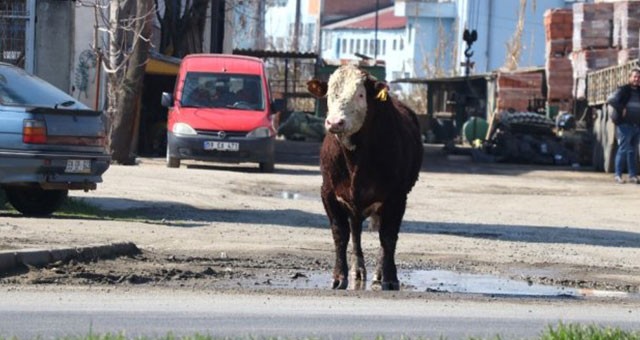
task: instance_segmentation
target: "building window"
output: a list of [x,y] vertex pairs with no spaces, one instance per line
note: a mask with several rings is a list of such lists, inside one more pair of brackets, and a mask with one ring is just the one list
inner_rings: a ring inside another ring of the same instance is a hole
[[399,41],[399,50],[403,50],[404,48],[404,40],[401,38]]
[[408,43],[411,43],[412,35],[412,26],[410,23],[408,26]]
[[397,50],[397,40],[395,39],[393,39],[392,48],[393,51]]
[[382,40],[381,43],[382,41],[382,48],[381,53],[382,55],[386,55],[386,40]]
[[376,48],[377,50],[376,42],[377,41],[373,39],[371,40],[370,41],[370,48],[371,52],[374,56],[378,54]]
[[350,45],[349,49],[349,53],[352,54],[354,53],[354,41],[355,40],[351,39],[350,40],[349,46]]
[[342,47],[342,53],[345,54],[346,54],[347,50],[347,40],[345,39],[341,39]]
[[[324,36],[325,37],[324,41],[323,46],[322,45],[323,50],[329,50],[331,45],[332,45],[332,35],[330,32],[326,32]],[[336,39],[337,50],[339,51],[339,39]]]
[[356,43],[355,52],[358,53],[360,52],[360,39],[356,39]]
[[368,53],[368,46],[366,38],[364,41],[363,39],[363,54],[367,55]]

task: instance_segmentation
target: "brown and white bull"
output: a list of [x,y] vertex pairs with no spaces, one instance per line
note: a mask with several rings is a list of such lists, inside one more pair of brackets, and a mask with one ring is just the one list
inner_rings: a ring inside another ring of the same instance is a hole
[[417,180],[422,162],[423,149],[418,122],[414,112],[393,97],[387,95],[387,85],[354,65],[343,65],[332,74],[328,82],[313,80],[308,82],[308,90],[317,97],[327,96],[328,111],[325,123],[326,133],[320,153],[320,166],[323,180],[321,194],[325,210],[331,225],[336,255],[333,279],[333,289],[346,289],[349,285],[349,268],[347,262],[347,248],[350,238],[352,243],[351,274],[354,280],[352,288],[363,289],[366,285],[366,268],[361,244],[362,224],[369,217],[369,228],[379,231],[380,250],[372,285],[374,289],[399,290],[395,258],[395,250],[401,223],[405,212],[408,194]]

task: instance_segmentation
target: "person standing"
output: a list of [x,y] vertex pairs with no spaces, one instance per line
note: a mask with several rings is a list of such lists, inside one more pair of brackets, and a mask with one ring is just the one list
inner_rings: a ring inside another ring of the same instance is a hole
[[616,126],[616,136],[618,144],[618,149],[615,158],[615,178],[616,183],[626,183],[622,176],[625,164],[628,170],[628,182],[638,184],[638,162],[637,155],[640,138],[640,68],[634,68],[630,74],[628,83],[621,86],[611,94],[606,102],[611,106],[610,117]]

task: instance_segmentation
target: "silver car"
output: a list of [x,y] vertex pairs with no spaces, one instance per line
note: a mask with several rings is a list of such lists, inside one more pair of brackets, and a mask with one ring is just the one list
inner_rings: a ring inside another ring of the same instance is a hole
[[28,73],[22,69],[5,63],[0,63],[0,188],[4,190],[7,201],[17,210],[25,215],[40,216],[49,215],[58,209],[67,198],[68,190],[94,190],[102,180],[102,174],[108,169],[111,159],[105,147],[106,135],[102,112],[92,110],[49,83]]

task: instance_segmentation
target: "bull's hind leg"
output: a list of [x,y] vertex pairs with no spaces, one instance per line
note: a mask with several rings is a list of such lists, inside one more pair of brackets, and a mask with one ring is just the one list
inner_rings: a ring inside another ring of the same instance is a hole
[[388,200],[382,208],[380,212],[380,224],[379,237],[381,245],[375,273],[374,280],[372,284],[383,290],[399,290],[400,284],[397,275],[397,271],[395,261],[395,253],[399,230],[406,206],[406,197]]
[[334,242],[335,254],[335,263],[333,273],[333,278],[332,289],[347,289],[348,284],[347,248],[349,240],[349,222],[347,213],[334,197],[323,197],[324,206],[331,225],[331,229]]
[[361,290],[366,289],[366,270],[363,252],[361,244],[362,224],[362,220],[357,217],[351,220],[351,234],[352,248],[351,269],[351,273],[354,280],[352,289]]

